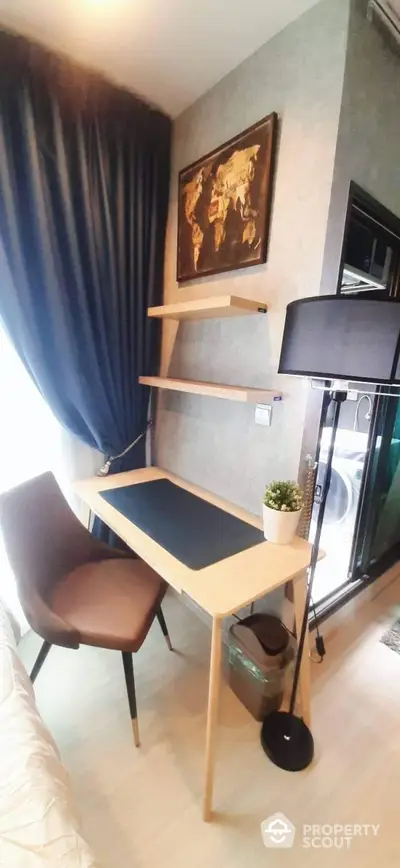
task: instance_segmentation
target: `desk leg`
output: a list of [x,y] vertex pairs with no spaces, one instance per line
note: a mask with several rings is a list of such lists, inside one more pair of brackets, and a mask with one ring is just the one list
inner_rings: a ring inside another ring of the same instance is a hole
[[[301,701],[301,712],[304,721],[309,728],[311,724],[310,699],[311,692],[310,683],[310,659],[309,654],[310,650],[309,631],[307,631],[305,639],[299,682]],[[293,581],[293,587],[296,633],[298,638],[300,636],[301,626],[303,618],[307,587],[307,572]]]
[[210,821],[212,813],[212,800],[214,769],[214,764],[216,741],[216,735],[218,716],[218,709],[220,689],[221,663],[222,633],[222,620],[214,617],[212,627],[212,634],[210,668],[207,722],[206,743],[205,775],[203,809],[203,818],[206,822]]

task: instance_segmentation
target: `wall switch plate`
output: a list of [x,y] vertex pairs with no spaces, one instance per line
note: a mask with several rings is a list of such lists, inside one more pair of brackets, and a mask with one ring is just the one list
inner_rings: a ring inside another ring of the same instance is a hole
[[264,404],[257,404],[255,411],[255,423],[261,425],[269,427],[272,421],[272,406]]

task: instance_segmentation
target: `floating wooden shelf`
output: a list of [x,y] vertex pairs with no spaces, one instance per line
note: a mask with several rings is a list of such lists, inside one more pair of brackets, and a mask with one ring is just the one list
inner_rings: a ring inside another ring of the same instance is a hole
[[280,392],[264,389],[220,384],[165,377],[149,376],[143,376],[139,377],[139,384],[170,390],[202,395],[230,400],[245,403],[270,403],[275,400],[280,400],[282,396]]
[[175,319],[202,319],[250,315],[267,312],[267,305],[263,302],[256,301],[233,295],[224,295],[183,302],[148,308],[148,317]]

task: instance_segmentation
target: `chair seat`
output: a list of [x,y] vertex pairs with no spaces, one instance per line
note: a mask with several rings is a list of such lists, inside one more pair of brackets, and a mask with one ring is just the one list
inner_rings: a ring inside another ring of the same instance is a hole
[[140,648],[146,636],[155,613],[160,605],[166,589],[166,584],[152,569],[139,559],[126,560],[122,559],[111,559],[98,562],[88,563],[75,569],[65,578],[54,586],[48,600],[51,609],[79,631],[82,644],[92,645],[115,650],[135,652]]

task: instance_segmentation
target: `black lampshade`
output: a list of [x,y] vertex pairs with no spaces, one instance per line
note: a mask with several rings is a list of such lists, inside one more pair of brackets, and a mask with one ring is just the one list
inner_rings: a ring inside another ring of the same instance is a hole
[[324,379],[338,379],[383,384],[400,384],[400,300],[362,298],[354,296],[331,295],[300,299],[288,305],[279,366],[279,373],[298,375]]

